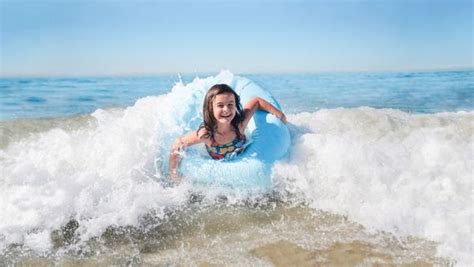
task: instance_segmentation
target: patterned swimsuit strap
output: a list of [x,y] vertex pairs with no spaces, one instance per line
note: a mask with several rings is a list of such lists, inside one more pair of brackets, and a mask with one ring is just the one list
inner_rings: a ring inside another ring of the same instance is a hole
[[242,135],[238,133],[236,133],[236,136],[231,142],[224,144],[221,145],[216,142],[214,135],[211,135],[211,146],[214,147],[223,147],[228,146],[235,145],[235,143],[237,143],[242,140],[245,140],[245,135]]

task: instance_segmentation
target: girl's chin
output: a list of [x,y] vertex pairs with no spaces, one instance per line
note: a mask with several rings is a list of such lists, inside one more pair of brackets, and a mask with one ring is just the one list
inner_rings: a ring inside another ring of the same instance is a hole
[[216,120],[218,121],[218,122],[223,124],[227,124],[231,123],[231,122],[233,118],[221,118]]

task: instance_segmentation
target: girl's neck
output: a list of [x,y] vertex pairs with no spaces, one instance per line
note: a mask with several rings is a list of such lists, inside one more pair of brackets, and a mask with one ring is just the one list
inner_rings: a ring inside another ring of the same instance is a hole
[[218,124],[216,130],[217,133],[223,135],[221,134],[225,134],[231,131],[233,131],[232,125],[230,124]]

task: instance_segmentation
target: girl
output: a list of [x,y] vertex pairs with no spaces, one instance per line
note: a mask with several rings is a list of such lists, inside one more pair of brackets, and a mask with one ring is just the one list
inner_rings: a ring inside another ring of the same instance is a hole
[[169,159],[169,172],[171,179],[178,181],[177,168],[181,158],[180,151],[189,146],[200,143],[204,143],[209,154],[213,159],[220,160],[224,160],[236,155],[243,151],[246,140],[244,132],[247,125],[257,109],[260,109],[273,114],[286,124],[287,119],[285,115],[271,104],[259,97],[252,98],[242,109],[240,98],[232,88],[225,84],[216,84],[209,89],[205,97],[203,105],[203,122],[198,129],[187,134],[175,140],[171,148]]

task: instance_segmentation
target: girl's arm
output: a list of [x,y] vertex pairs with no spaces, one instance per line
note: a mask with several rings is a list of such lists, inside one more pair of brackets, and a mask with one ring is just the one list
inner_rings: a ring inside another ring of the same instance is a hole
[[243,109],[245,115],[245,119],[242,123],[242,132],[246,127],[248,123],[254,114],[258,109],[263,110],[272,114],[279,118],[283,123],[286,123],[287,121],[286,117],[283,113],[270,103],[263,99],[259,97],[255,97],[246,103]]
[[205,142],[208,139],[201,138],[202,134],[201,131],[198,132],[194,131],[187,134],[186,135],[176,139],[172,144],[169,156],[169,174],[172,179],[176,182],[178,182],[179,178],[177,174],[177,169],[179,165],[181,158],[181,151],[185,148],[192,145]]

